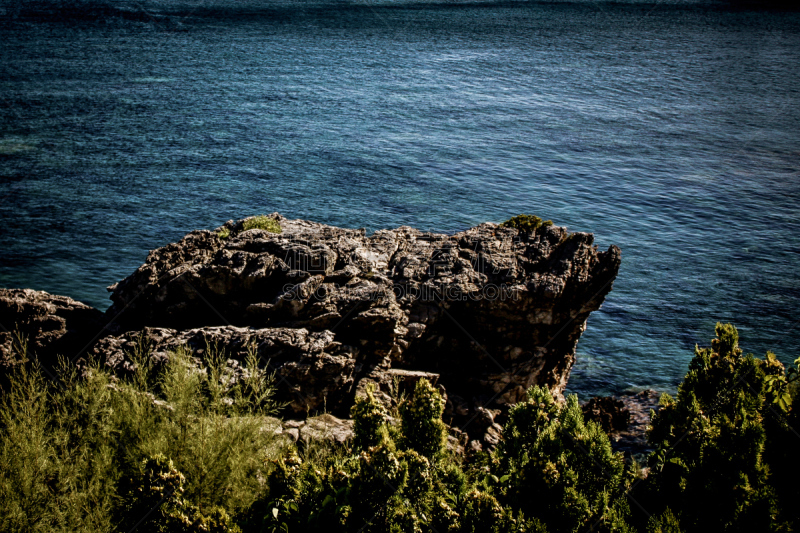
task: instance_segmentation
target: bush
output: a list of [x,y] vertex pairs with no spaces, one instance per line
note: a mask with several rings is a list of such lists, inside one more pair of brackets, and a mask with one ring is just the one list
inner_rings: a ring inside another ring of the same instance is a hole
[[184,514],[187,510],[187,504],[183,498],[185,478],[174,466],[172,461],[161,454],[142,460],[141,470],[136,477],[128,480],[123,489],[124,497],[124,513],[123,529],[128,530],[141,528],[142,531],[172,532],[182,531],[186,519]]
[[88,367],[80,374],[75,367],[62,362],[56,382],[45,380],[36,364],[19,364],[10,374],[0,402],[0,531],[112,531],[121,526],[128,531],[148,516],[142,531],[186,531],[202,527],[209,531],[236,531],[234,518],[252,505],[262,491],[263,458],[275,446],[270,432],[264,431],[262,414],[273,411],[271,379],[249,359],[245,380],[230,386],[222,354],[211,350],[207,367],[198,369],[183,350],[178,350],[159,373],[149,365],[147,350],[141,347],[133,377],[121,382],[98,367]]
[[668,507],[664,512],[657,516],[651,516],[648,522],[647,529],[647,533],[682,533],[679,520]]
[[111,420],[113,416],[107,377],[93,372],[85,379],[80,379],[74,369],[70,369],[62,362],[60,366],[63,378],[59,384],[45,380],[37,364],[18,364],[12,371],[0,405],[0,501],[2,505],[0,516],[0,531],[108,531],[112,529],[111,511],[115,502],[115,485],[119,475],[115,467],[116,435]]
[[365,396],[357,398],[355,403],[351,411],[351,416],[354,421],[354,431],[353,448],[357,451],[366,451],[371,447],[376,446],[388,437],[386,426],[387,412],[385,407],[374,398],[374,386],[367,388]]
[[462,531],[462,516],[467,504],[466,495],[472,488],[461,468],[444,447],[445,427],[441,421],[443,401],[439,392],[423,379],[418,383],[413,394],[401,403],[402,420],[400,432],[386,430],[386,410],[374,397],[372,390],[358,400],[352,411],[356,436],[352,449],[324,457],[320,460],[303,460],[295,451],[272,463],[267,492],[257,507],[252,524],[259,523],[266,531],[342,531],[385,532],[389,531],[452,532]]
[[[210,345],[206,350],[205,369],[198,368],[187,350],[179,349],[173,352],[154,385],[140,388],[136,384],[147,383],[147,378],[136,376],[120,388],[119,413],[139,413],[132,421],[119,420],[129,460],[163,454],[169,457],[186,477],[185,499],[202,511],[219,506],[237,513],[252,504],[261,489],[256,476],[263,466],[263,455],[272,442],[270,434],[262,430],[264,422],[260,415],[273,411],[277,407],[271,402],[272,388],[271,380],[258,367],[252,350],[245,362],[246,379],[231,385],[224,353]],[[136,373],[145,372],[145,365],[138,364]]]
[[497,452],[473,454],[462,460],[447,450],[442,395],[424,379],[389,414],[371,388],[353,407],[355,437],[352,446],[330,447],[311,443],[299,450],[277,446],[264,426],[264,415],[274,411],[272,378],[259,368],[254,348],[250,349],[242,372],[233,380],[224,351],[208,345],[202,364],[186,349],[177,349],[161,367],[155,367],[143,340],[131,355],[136,370],[122,381],[96,366],[79,371],[62,362],[57,381],[45,380],[35,362],[20,363],[11,370],[0,403],[0,531],[130,531],[236,533],[240,531],[477,533],[602,531],[665,533],[720,531],[795,531],[800,529],[796,430],[800,425],[800,358],[788,375],[772,353],[760,360],[741,352],[735,327],[718,323],[710,348],[698,348],[675,398],[665,395],[648,436],[656,449],[649,460],[649,477],[636,480],[637,466],[611,450],[608,436],[593,421],[585,421],[575,395],[559,404],[546,388],[532,387],[525,401],[511,408]]
[[527,400],[512,407],[497,454],[498,498],[513,508],[541,520],[547,528],[553,531],[579,531],[591,528],[597,531],[627,531],[631,529],[626,521],[629,511],[625,496],[634,478],[633,470],[626,467],[622,454],[612,452],[608,437],[594,421],[585,422],[576,395],[569,396],[565,405],[558,405],[546,388],[534,387],[529,391]]
[[402,443],[405,448],[414,450],[429,459],[435,459],[444,453],[447,435],[447,428],[441,419],[445,406],[445,400],[437,390],[425,379],[421,379],[416,383],[413,395],[401,403],[400,408],[402,437]]
[[503,227],[514,228],[524,232],[532,232],[541,227],[553,226],[553,222],[550,220],[543,220],[539,217],[534,215],[521,214],[511,218],[500,224]]
[[[786,450],[779,451],[785,441],[796,449],[796,435],[791,435],[787,421],[786,402],[777,383],[785,380],[783,367],[769,352],[763,361],[743,354],[738,344],[738,331],[731,324],[716,324],[716,337],[709,348],[697,348],[676,398],[666,395],[661,398],[661,410],[652,416],[652,427],[648,436],[657,449],[650,457],[651,470],[643,496],[646,500],[645,506],[652,511],[680,510],[680,527],[686,531],[778,531],[787,528],[780,518],[779,496],[772,472],[789,470],[798,471],[793,457],[786,456]],[[679,520],[672,517],[668,521],[674,529]],[[797,477],[790,481],[796,487]]]

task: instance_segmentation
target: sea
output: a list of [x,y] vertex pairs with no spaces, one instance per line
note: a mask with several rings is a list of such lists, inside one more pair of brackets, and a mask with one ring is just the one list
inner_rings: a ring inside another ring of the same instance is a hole
[[676,391],[696,347],[709,345],[717,321],[736,324],[744,351],[761,356],[769,349],[788,365],[800,356],[800,12],[770,6],[711,1],[364,1],[240,0],[70,2],[0,1],[0,287],[27,287],[67,295],[105,311],[110,304],[106,287],[134,272],[151,250],[176,240],[193,229],[212,229],[229,220],[269,212],[370,231],[407,225],[429,231],[456,232],[486,221],[500,222],[520,213],[536,214],[572,231],[593,232],[600,250],[614,243],[622,249],[622,267],[604,306],[589,318],[567,389],[583,398],[643,390]]

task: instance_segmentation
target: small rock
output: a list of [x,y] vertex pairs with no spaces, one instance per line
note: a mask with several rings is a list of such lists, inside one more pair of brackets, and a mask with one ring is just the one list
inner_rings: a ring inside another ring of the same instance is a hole
[[337,418],[329,414],[324,414],[319,416],[307,419],[305,425],[300,428],[299,438],[307,442],[311,440],[320,441],[325,441],[342,444],[352,439],[353,435],[353,420]]
[[609,397],[595,397],[590,399],[587,403],[582,406],[585,420],[593,420],[599,424],[607,434],[613,431],[621,431],[626,430],[630,419],[630,413],[623,402],[615,397],[611,396]]
[[299,429],[295,428],[288,428],[282,433],[290,437],[293,442],[298,442],[299,438]]

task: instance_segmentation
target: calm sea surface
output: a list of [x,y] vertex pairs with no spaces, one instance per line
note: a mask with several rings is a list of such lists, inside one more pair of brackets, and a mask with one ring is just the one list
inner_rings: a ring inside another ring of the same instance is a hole
[[575,230],[594,232],[601,249],[617,243],[624,253],[620,275],[603,308],[589,319],[569,388],[583,396],[652,387],[672,391],[685,372],[695,343],[708,344],[716,321],[732,321],[739,327],[744,349],[760,355],[772,348],[785,363],[800,355],[800,201],[800,14],[728,8],[722,4],[341,2],[332,4],[219,1],[181,5],[149,1],[130,8],[63,11],[51,5],[22,9],[14,2],[0,3],[0,287],[31,287],[74,297],[104,310],[110,304],[105,287],[130,274],[152,249],[179,238],[192,229],[213,228],[229,219],[270,212],[370,230],[408,225],[430,230],[454,231],[524,212],[537,214]]

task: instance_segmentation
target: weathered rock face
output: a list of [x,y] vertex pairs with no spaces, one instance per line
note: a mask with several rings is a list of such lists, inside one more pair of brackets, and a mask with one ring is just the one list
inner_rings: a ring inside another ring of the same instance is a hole
[[0,289],[0,324],[3,328],[0,332],[0,367],[6,367],[14,364],[18,354],[13,346],[17,342],[16,335],[21,335],[27,342],[27,358],[37,358],[48,371],[54,366],[59,355],[69,358],[73,358],[89,347],[98,337],[112,332],[104,328],[105,324],[103,313],[91,307],[64,296],[52,295],[46,292],[27,289]]
[[568,233],[565,228],[550,226],[526,232],[487,223],[453,235],[425,233],[408,227],[379,231],[368,237],[364,230],[342,229],[302,220],[288,220],[276,214],[282,233],[256,229],[244,230],[244,221],[230,222],[215,231],[194,231],[179,241],[151,252],[145,263],[129,277],[110,288],[113,305],[105,315],[72,299],[29,290],[0,290],[0,322],[7,331],[0,334],[0,357],[7,360],[12,350],[12,330],[17,329],[29,338],[29,352],[52,364],[57,353],[72,358],[86,352],[121,374],[132,371],[130,355],[144,341],[156,363],[181,346],[188,347],[200,365],[209,345],[224,350],[234,379],[250,346],[276,373],[280,400],[287,402],[289,414],[295,418],[324,411],[346,417],[357,393],[374,383],[377,396],[388,402],[424,377],[447,392],[446,421],[467,428],[458,438],[471,447],[496,444],[506,407],[522,398],[530,385],[545,385],[558,394],[564,389],[574,358],[576,345],[590,313],[600,307],[619,270],[620,250],[613,246],[604,252],[596,250],[591,233]]
[[290,416],[304,416],[310,413],[327,410],[346,415],[353,400],[355,380],[360,368],[350,349],[335,341],[331,331],[311,332],[303,328],[267,328],[259,329],[226,326],[202,328],[181,331],[162,328],[148,328],[118,336],[111,336],[101,339],[92,349],[90,356],[121,376],[132,373],[134,365],[131,354],[141,351],[147,353],[156,367],[166,361],[172,352],[185,347],[196,360],[198,368],[204,368],[209,350],[215,350],[227,357],[231,380],[236,380],[244,371],[241,364],[250,349],[254,349],[262,368],[274,371],[278,390],[278,401],[287,403]]
[[[569,232],[553,225],[528,233],[487,223],[454,235],[424,233],[407,227],[377,232],[368,238],[363,230],[342,229],[302,220],[288,220],[275,214],[284,232],[278,234],[256,229],[243,231],[243,222],[230,222],[215,232],[196,230],[177,242],[151,252],[143,265],[129,277],[110,288],[114,304],[108,313],[124,330],[133,331],[146,327],[171,329],[163,346],[184,342],[198,346],[201,337],[217,334],[234,353],[254,338],[264,356],[273,359],[284,388],[303,391],[304,407],[292,399],[292,410],[319,409],[325,400],[328,409],[345,411],[356,392],[372,381],[387,395],[398,384],[414,380],[414,370],[438,379],[448,393],[447,421],[466,422],[482,407],[503,409],[522,398],[526,389],[538,383],[560,393],[566,384],[578,340],[590,313],[600,307],[618,271],[621,253],[616,246],[599,253],[590,234]],[[111,357],[112,345],[131,341],[123,337],[103,340],[94,350]]]

